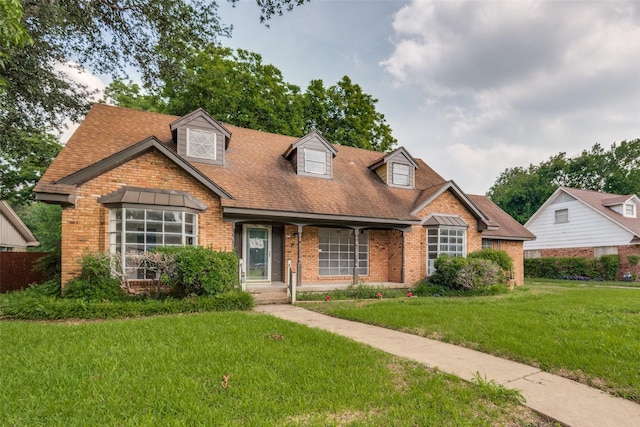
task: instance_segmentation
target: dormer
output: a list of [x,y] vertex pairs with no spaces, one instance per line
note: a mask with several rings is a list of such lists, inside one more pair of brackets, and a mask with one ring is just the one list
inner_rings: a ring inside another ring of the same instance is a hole
[[389,153],[368,167],[375,172],[383,181],[387,186],[392,187],[410,189],[415,189],[415,172],[418,167],[417,163],[409,153],[402,147],[400,147]]
[[333,175],[333,159],[337,154],[336,148],[331,144],[317,131],[313,131],[290,145],[286,152],[283,155],[286,159],[291,160],[298,175],[331,179]]
[[624,217],[629,218],[637,218],[637,206],[640,201],[637,196],[633,195],[625,195],[627,196],[622,196],[605,200],[602,201],[603,205],[611,209]]
[[231,134],[223,125],[211,117],[207,112],[200,108],[172,122],[170,126],[172,132],[173,138],[177,145],[177,153],[189,161],[219,165],[225,165],[225,152],[230,140]]

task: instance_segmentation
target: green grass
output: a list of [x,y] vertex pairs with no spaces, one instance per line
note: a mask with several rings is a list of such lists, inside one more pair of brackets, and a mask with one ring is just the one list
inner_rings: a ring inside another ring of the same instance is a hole
[[471,384],[380,352],[338,336],[256,313],[229,312],[197,314],[111,321],[50,323],[15,321],[0,321],[0,425],[23,426],[124,426],[249,425],[253,426],[292,425],[355,425],[368,426],[391,425],[405,426],[420,425],[551,425],[518,404],[518,399],[504,399],[502,391],[487,383]]
[[461,345],[535,366],[599,388],[633,401],[640,402],[640,290],[603,287],[572,282],[548,283],[536,279],[506,295],[462,298],[456,297],[445,298],[425,297],[363,302],[349,302],[307,303],[304,307],[339,317],[387,327]]

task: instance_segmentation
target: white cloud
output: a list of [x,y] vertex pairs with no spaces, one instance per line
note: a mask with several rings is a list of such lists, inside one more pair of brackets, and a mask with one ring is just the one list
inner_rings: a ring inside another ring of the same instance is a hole
[[[585,2],[536,1],[438,1],[414,0],[394,14],[395,50],[381,65],[400,86],[418,88],[423,92],[423,108],[417,110],[436,138],[431,145],[449,147],[441,155],[454,156],[448,161],[468,166],[472,170],[455,173],[467,175],[472,187],[483,181],[486,190],[504,168],[539,162],[560,151],[575,154],[597,142],[607,145],[620,140],[640,137],[637,117],[640,106],[640,7],[635,1]],[[405,144],[417,146],[417,157],[425,157],[424,148],[410,141]],[[407,138],[424,138],[422,133]]]

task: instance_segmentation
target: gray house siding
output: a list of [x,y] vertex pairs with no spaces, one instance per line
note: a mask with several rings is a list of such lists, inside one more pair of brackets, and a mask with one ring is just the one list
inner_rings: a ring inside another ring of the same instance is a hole
[[[323,143],[317,140],[311,140],[300,146],[296,149],[295,163],[298,175],[305,176],[327,178],[332,178],[332,161],[333,157],[331,152],[328,151]],[[305,171],[305,149],[310,149],[325,152],[325,174],[311,173]]]
[[[225,159],[225,139],[224,135],[213,127],[208,121],[201,117],[196,117],[187,124],[179,127],[177,131],[177,150],[179,155],[191,161],[196,162],[219,165],[224,165]],[[187,135],[188,129],[199,130],[216,133],[216,160],[211,160],[187,156]]]

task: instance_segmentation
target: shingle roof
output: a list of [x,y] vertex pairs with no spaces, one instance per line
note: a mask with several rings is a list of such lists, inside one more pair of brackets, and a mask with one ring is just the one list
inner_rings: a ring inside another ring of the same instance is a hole
[[514,219],[498,206],[491,201],[488,197],[480,195],[467,195],[489,218],[488,226],[499,225],[498,229],[488,229],[483,232],[483,237],[488,238],[522,240],[531,240],[535,239],[535,235]]
[[[224,166],[214,165],[190,161],[191,165],[233,198],[222,200],[223,207],[229,208],[261,210],[307,214],[321,214],[407,221],[421,220],[411,213],[417,202],[423,200],[447,183],[442,177],[420,159],[415,159],[418,166],[415,178],[415,189],[392,188],[388,186],[368,167],[379,159],[382,153],[338,145],[338,155],[333,158],[333,179],[323,179],[296,175],[293,164],[282,155],[300,138],[274,134],[222,124],[231,135],[226,153]],[[36,191],[52,192],[51,185],[75,173],[153,136],[175,154],[176,146],[172,138],[170,127],[179,117],[116,107],[95,103],[81,125],[46,172],[36,187]]]
[[587,190],[583,190],[567,187],[560,187],[560,190],[565,192],[586,204],[593,209],[599,212],[607,217],[611,220],[621,225],[626,228],[634,234],[640,237],[640,217],[632,218],[623,216],[609,207],[616,204],[620,204],[636,196],[634,195],[619,195]]

